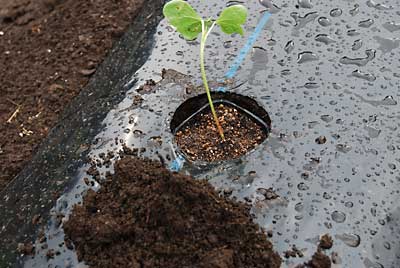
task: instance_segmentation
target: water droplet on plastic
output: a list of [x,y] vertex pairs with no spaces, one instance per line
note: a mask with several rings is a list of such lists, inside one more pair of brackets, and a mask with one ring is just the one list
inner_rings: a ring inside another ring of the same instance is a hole
[[332,23],[329,18],[325,17],[320,17],[318,20],[319,24],[322,26],[326,27],[331,25]]
[[354,51],[360,49],[362,47],[363,43],[364,42],[360,39],[356,40],[355,40],[352,46],[352,50]]
[[290,53],[293,51],[294,47],[294,42],[295,41],[292,40],[288,41],[284,48],[285,52],[289,54]]
[[302,28],[306,26],[309,22],[313,21],[318,17],[318,13],[316,12],[312,12],[308,13],[304,16],[300,16],[299,13],[295,12],[294,12],[290,14],[293,19],[294,19],[296,24],[295,25],[294,29],[297,30]]
[[332,44],[330,43],[335,43],[336,41],[328,35],[326,34],[318,34],[315,38],[316,41],[321,42],[327,45]]
[[369,19],[361,21],[360,21],[358,25],[360,26],[358,27],[369,28],[372,24],[373,26],[374,21],[373,19]]
[[359,235],[349,233],[345,233],[340,235],[335,235],[335,237],[343,242],[347,245],[351,247],[357,247],[360,245],[361,239]]
[[398,101],[394,100],[393,96],[386,96],[381,102],[382,104],[387,105],[397,105],[397,102]]
[[347,35],[350,36],[356,36],[361,34],[357,31],[358,30],[353,29],[351,29],[347,31]]
[[334,89],[338,90],[342,88],[342,86],[340,84],[336,83],[332,83],[332,84],[334,88]]
[[333,211],[335,212],[332,212],[331,216],[332,220],[338,223],[342,223],[345,222],[346,218],[346,214],[342,212],[338,211]]
[[354,206],[353,202],[349,201],[346,201],[348,202],[345,202],[345,207],[350,208]]
[[310,189],[309,188],[305,183],[299,183],[297,187],[298,189],[302,191],[306,191]]
[[323,194],[323,198],[327,200],[331,199],[332,197],[329,193],[325,192]]
[[303,203],[297,203],[294,208],[296,208],[294,209],[298,212],[302,212],[304,208],[304,207]]
[[269,12],[273,14],[278,13],[280,11],[280,7],[279,7],[272,2],[274,1],[268,0],[259,0],[259,2],[262,6],[266,7]]
[[389,163],[388,166],[391,170],[396,170],[397,168],[395,164],[391,163]]
[[385,29],[391,32],[394,32],[400,30],[400,23],[390,22],[386,22],[388,23],[384,23],[383,26]]
[[329,115],[323,115],[321,116],[321,120],[322,120],[327,123],[331,122],[333,120],[333,116]]
[[297,63],[301,64],[306,62],[315,61],[319,60],[319,57],[313,53],[308,51],[306,51],[298,54],[298,56]]
[[232,47],[232,41],[225,41],[223,44],[224,48],[228,48]]
[[350,58],[346,56],[345,56],[340,59],[340,63],[345,64],[350,64],[358,66],[365,66],[368,62],[373,60],[375,58],[376,52],[375,50],[371,49],[367,50],[366,49],[365,54],[368,55],[364,58]]
[[319,88],[319,84],[314,82],[308,82],[303,86],[308,89],[312,89]]
[[311,0],[298,0],[299,7],[304,8],[310,9],[314,7],[313,6],[311,2]]
[[389,250],[391,249],[391,244],[388,242],[384,242],[383,244],[386,249]]
[[352,9],[348,12],[353,16],[357,15],[359,12],[359,5],[357,4],[355,4],[353,9]]
[[345,144],[340,144],[336,145],[337,152],[338,151],[343,153],[347,153],[351,151],[352,149],[353,148],[349,145]]
[[308,123],[308,128],[312,129],[313,128],[319,124],[317,121],[312,121]]
[[368,0],[367,2],[367,6],[370,7],[374,8],[378,10],[390,10],[394,8],[390,6],[388,6],[384,4],[377,3],[372,0]]
[[376,80],[376,78],[373,74],[365,73],[364,73],[359,70],[356,70],[352,72],[352,76],[362,79],[372,82]]
[[370,212],[371,210],[371,215],[374,217],[376,217],[377,213],[376,208],[374,207],[372,208],[371,208]]
[[376,138],[380,135],[381,131],[382,130],[379,130],[370,126],[366,126],[365,129],[367,132],[369,137],[372,138]]
[[338,17],[342,15],[342,9],[338,8],[334,8],[336,9],[332,9],[330,12],[330,16],[334,17]]

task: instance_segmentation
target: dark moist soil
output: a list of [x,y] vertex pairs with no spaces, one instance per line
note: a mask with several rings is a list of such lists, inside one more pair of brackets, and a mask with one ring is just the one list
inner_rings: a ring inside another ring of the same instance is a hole
[[93,0],[89,1],[71,0],[0,0],[0,135],[0,190],[21,170],[25,163],[29,161],[40,143],[57,121],[59,114],[70,101],[86,84],[111,47],[114,40],[121,36],[128,25],[140,10],[144,0]]
[[313,255],[311,259],[311,260],[306,263],[305,263],[303,267],[314,268],[331,268],[332,264],[331,258],[322,252],[325,250],[331,249],[333,245],[333,241],[332,237],[328,234],[326,234],[322,236],[321,235],[317,250]]
[[108,267],[150,267],[177,268],[192,267],[211,268],[280,267],[281,259],[273,250],[271,244],[258,225],[252,222],[248,206],[220,197],[207,181],[198,181],[183,175],[170,172],[159,163],[134,157],[126,157],[116,163],[115,174],[104,181],[98,194],[90,190],[84,199],[82,206],[75,206],[69,220],[64,226],[67,245],[72,241],[76,248],[79,259],[93,268]]
[[309,261],[306,265],[306,267],[313,268],[331,268],[331,262],[330,258],[326,255],[320,250],[318,250],[312,257],[311,261]]
[[[302,264],[297,265],[296,268],[331,268],[334,262],[333,260],[338,258],[338,254],[332,251],[332,259],[324,253],[324,251],[332,248],[333,244],[333,238],[328,234],[326,234],[321,237],[316,251],[311,258],[311,260],[306,262]],[[290,250],[284,252],[285,258],[293,258],[297,257],[302,258],[304,255],[294,244]]]
[[184,154],[192,161],[199,160],[210,162],[232,159],[236,159],[250,151],[263,142],[267,137],[267,135],[261,126],[257,123],[250,116],[235,108],[224,104],[218,104],[215,108],[222,127],[224,131],[225,140],[222,139],[218,131],[210,109],[207,109],[197,115],[185,125],[176,133],[175,138],[178,145]]
[[333,245],[333,241],[332,237],[328,234],[323,235],[320,239],[319,248],[326,250],[327,249],[331,249]]

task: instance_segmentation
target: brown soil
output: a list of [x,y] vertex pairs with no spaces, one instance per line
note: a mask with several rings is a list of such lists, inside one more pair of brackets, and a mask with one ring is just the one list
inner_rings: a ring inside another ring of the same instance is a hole
[[332,237],[328,234],[326,234],[322,236],[321,235],[317,250],[314,254],[309,262],[305,263],[305,266],[311,268],[331,268],[332,264],[331,260],[328,256],[323,253],[323,250],[331,249],[333,245],[333,241]]
[[75,206],[69,220],[64,227],[68,243],[72,240],[78,253],[78,258],[84,261],[91,267],[125,267],[161,267],[170,268],[199,267],[206,268],[280,267],[281,261],[279,255],[273,252],[271,244],[258,226],[252,222],[248,206],[220,197],[206,181],[197,181],[183,175],[170,172],[157,162],[130,157],[125,157],[116,164],[115,175],[105,181],[98,193],[90,191],[84,199],[82,206]]
[[[328,234],[324,234],[326,235],[321,236],[316,252],[312,256],[311,260],[305,263],[297,265],[296,268],[331,268],[333,263],[339,258],[338,254],[332,251],[332,259],[324,253],[324,250],[332,249],[333,243],[333,238]],[[303,257],[303,254],[293,245],[293,249],[285,252],[285,258],[294,257]],[[298,251],[302,254],[297,255]]]
[[35,248],[32,243],[19,243],[17,249],[18,253],[26,255],[33,255],[35,252]]
[[37,147],[57,120],[60,113],[69,102],[85,85],[112,46],[112,41],[121,36],[131,20],[139,12],[144,0],[93,0],[89,1],[75,0],[0,0],[0,148],[0,189],[4,187],[22,168],[26,162],[30,160]]
[[333,241],[332,237],[328,234],[323,235],[320,239],[319,248],[324,249],[331,249],[333,245]]
[[304,256],[303,252],[294,245],[293,245],[291,249],[284,252],[285,259],[286,258],[295,258],[297,257],[302,258]]
[[320,242],[319,242],[317,250],[312,257],[312,259],[308,262],[305,265],[310,268],[331,268],[332,263],[330,258],[326,255],[323,252],[323,250],[331,249],[333,245],[333,241],[332,237],[328,234],[327,234],[320,236]]
[[238,158],[250,151],[263,142],[267,138],[267,134],[264,132],[262,127],[254,121],[251,117],[235,108],[227,105],[219,104],[216,108],[217,114],[224,132],[225,140],[220,137],[210,109],[205,110],[204,112],[200,113],[187,123],[183,128],[176,133],[175,138],[178,145],[185,155],[191,160],[201,160],[211,162]]
[[332,264],[330,258],[321,251],[321,249],[318,249],[317,252],[315,252],[310,261],[307,262],[302,264],[297,265],[295,268],[331,268],[332,266]]
[[331,262],[330,258],[319,250],[312,256],[311,262],[310,260],[306,265],[307,267],[312,268],[331,268]]

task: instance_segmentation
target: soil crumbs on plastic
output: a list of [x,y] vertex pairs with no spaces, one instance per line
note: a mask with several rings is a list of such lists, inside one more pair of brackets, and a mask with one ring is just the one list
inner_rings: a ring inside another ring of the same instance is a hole
[[73,97],[77,95],[86,84],[111,47],[113,40],[121,36],[128,25],[139,12],[145,0],[93,0],[89,1],[77,0],[0,0],[0,149],[0,189],[4,187],[22,168],[25,163],[30,160],[40,142],[46,137],[49,131],[57,121],[60,113]]
[[204,112],[200,113],[193,118],[180,130],[174,136],[179,147],[190,160],[200,160],[210,162],[233,159],[236,159],[250,151],[263,142],[268,137],[263,128],[248,115],[229,105],[219,104],[216,108],[217,114],[224,132],[225,140],[222,139],[218,131],[210,109],[206,109]]
[[331,261],[329,257],[322,252],[323,251],[318,250],[312,257],[312,258],[306,265],[306,267],[313,268],[331,268]]
[[249,267],[280,267],[281,259],[273,250],[271,244],[258,225],[252,222],[248,206],[220,197],[207,181],[198,181],[184,175],[170,172],[157,162],[130,157],[126,157],[116,163],[114,175],[103,182],[99,192],[89,191],[84,200],[82,206],[75,206],[72,214],[64,227],[68,243],[72,240],[80,260],[92,267],[199,267],[234,268]]

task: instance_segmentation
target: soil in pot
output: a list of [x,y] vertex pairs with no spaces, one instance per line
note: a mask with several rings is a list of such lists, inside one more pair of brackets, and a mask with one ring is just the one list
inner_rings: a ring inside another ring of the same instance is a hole
[[180,150],[189,160],[194,161],[216,162],[225,160],[236,159],[244,155],[254,149],[266,139],[270,130],[271,122],[267,112],[252,99],[248,97],[233,93],[213,93],[214,105],[225,136],[225,140],[222,139],[218,131],[209,106],[205,94],[197,96],[183,103],[176,111],[171,123],[171,129],[175,136],[175,140]]
[[258,225],[252,222],[248,206],[219,196],[207,181],[198,181],[182,174],[172,173],[157,162],[130,157],[126,157],[116,163],[115,175],[103,182],[99,192],[90,191],[84,199],[82,206],[75,206],[69,220],[64,226],[67,242],[73,242],[79,258],[91,267],[219,267],[223,268],[258,267],[280,267],[281,259],[273,250],[272,246]]
[[190,160],[201,160],[211,162],[220,161],[230,159],[236,159],[250,151],[263,142],[267,138],[267,134],[263,131],[262,127],[253,120],[247,115],[236,108],[225,104],[218,104],[216,110],[219,120],[224,131],[225,140],[222,139],[218,131],[210,109],[209,108],[198,114],[184,126],[182,130],[178,131],[175,135],[176,142],[180,148]]

